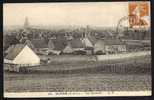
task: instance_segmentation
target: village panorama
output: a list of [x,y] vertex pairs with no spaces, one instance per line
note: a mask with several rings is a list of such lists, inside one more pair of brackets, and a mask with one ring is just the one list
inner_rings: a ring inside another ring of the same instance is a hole
[[88,24],[84,26],[72,25],[43,26],[35,25],[31,22],[30,18],[25,16],[23,24],[20,26],[16,26],[4,27],[3,40],[4,69],[4,92],[9,93],[36,92],[77,92],[100,91],[151,91],[151,36],[150,27],[142,28],[123,27],[119,27],[120,22],[114,27],[100,27],[89,25]]

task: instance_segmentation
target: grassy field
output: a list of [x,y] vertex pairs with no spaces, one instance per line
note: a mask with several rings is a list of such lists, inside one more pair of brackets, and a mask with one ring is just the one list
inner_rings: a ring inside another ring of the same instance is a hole
[[112,72],[116,70],[116,72],[120,71],[126,73],[131,73],[133,70],[135,74],[137,72],[141,73],[142,71],[145,72],[149,72],[151,67],[151,56],[144,56],[129,58],[121,59],[115,60],[117,59],[111,60],[99,61],[93,60],[97,57],[93,56],[89,56],[85,55],[83,56],[79,55],[75,56],[69,55],[63,55],[59,56],[53,55],[55,56],[49,56],[47,57],[51,59],[51,62],[47,64],[42,65],[37,67],[29,68],[33,73],[36,72],[51,72],[51,73],[55,71],[64,71],[71,70],[71,72],[76,71],[82,72],[82,71],[86,72],[84,71],[90,72],[92,69],[92,72],[98,71],[105,72]]
[[77,91],[83,92],[86,91],[138,91],[151,90],[151,76],[147,74],[143,74],[139,75],[135,74],[130,75],[110,74],[91,74],[93,73],[87,74],[82,73],[70,74],[26,74],[20,74],[10,73],[6,73],[5,76],[4,87],[4,91],[7,92],[52,92]]
[[150,69],[142,66],[133,68],[130,67],[126,70],[129,72],[125,72],[121,73],[117,67],[115,68],[116,70],[115,72],[111,72],[109,67],[105,67],[105,70],[101,67],[93,68],[87,68],[75,70],[51,71],[50,70],[48,65],[49,72],[46,71],[42,72],[41,71],[23,74],[24,73],[15,73],[5,72],[4,79],[4,91],[9,92],[50,92],[77,91],[138,91],[151,90],[151,78]]
[[[4,91],[7,92],[53,92],[74,91],[81,91],[79,92],[88,91],[138,91],[151,90],[151,57],[149,56],[127,59],[111,61],[93,61],[93,56],[77,56],[77,57],[69,55],[65,55],[61,56],[48,56],[54,60],[47,65],[43,65],[38,67],[31,68],[31,72],[23,74],[24,73],[17,73],[5,72],[4,77]],[[90,58],[87,60],[85,59]]]

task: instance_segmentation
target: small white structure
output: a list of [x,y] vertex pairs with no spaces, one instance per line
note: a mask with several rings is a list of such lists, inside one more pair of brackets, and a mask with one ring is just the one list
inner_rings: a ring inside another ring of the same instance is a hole
[[33,50],[26,45],[20,44],[18,44],[14,46],[15,47],[11,49],[8,53],[8,56],[7,54],[4,60],[4,63],[7,64],[13,64],[17,65],[21,67],[26,66],[35,66],[40,65],[40,60],[39,56],[37,56]]
[[108,53],[106,54],[111,53],[117,53],[126,52],[126,44],[118,39],[111,39],[107,40],[99,40],[95,43],[94,48],[94,53],[98,53],[96,52],[100,51],[104,53]]

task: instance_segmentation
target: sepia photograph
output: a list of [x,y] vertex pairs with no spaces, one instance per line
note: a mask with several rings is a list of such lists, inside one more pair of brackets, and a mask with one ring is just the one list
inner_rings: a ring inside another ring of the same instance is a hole
[[80,97],[113,96],[151,96],[152,92],[151,61],[151,27],[150,2],[146,1],[132,1],[130,2],[80,2],[72,3],[74,2],[48,3],[7,3],[3,4],[3,61],[4,79],[3,83],[4,97],[10,98],[23,97]]

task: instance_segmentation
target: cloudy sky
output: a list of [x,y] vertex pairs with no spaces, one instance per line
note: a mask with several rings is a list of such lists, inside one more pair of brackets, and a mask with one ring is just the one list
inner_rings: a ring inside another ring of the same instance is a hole
[[24,4],[20,3],[16,4],[4,4],[3,10],[4,26],[15,25],[23,25],[26,16],[27,18],[28,16],[29,22],[32,25],[78,25],[83,26],[87,25],[96,26],[109,26],[113,27],[116,26],[120,18],[121,18],[128,15],[128,3],[126,2],[102,2],[104,3],[96,2],[98,3],[93,2],[89,3],[43,3],[28,3]]

